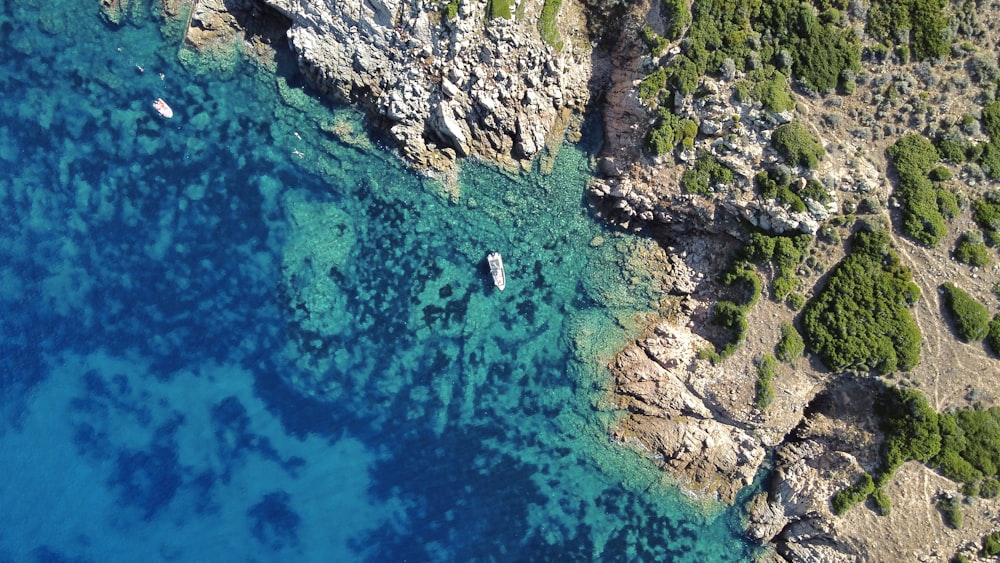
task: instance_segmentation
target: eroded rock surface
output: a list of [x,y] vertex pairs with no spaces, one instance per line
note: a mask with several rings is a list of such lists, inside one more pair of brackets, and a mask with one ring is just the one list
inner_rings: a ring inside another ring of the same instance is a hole
[[[266,0],[268,4],[292,21],[287,37],[299,57],[300,69],[319,90],[368,109],[397,144],[404,158],[421,168],[450,169],[458,157],[476,155],[512,168],[528,162],[542,150],[550,137],[564,132],[558,129],[562,113],[582,110],[589,99],[590,43],[574,36],[562,38],[561,51],[543,42],[535,26],[541,4],[525,0],[513,6],[525,14],[516,18],[490,17],[488,2],[460,2],[454,18],[446,15],[439,4],[413,0],[377,0],[355,3],[319,3],[297,0]],[[567,8],[560,13],[564,29],[586,29],[582,16]]]
[[670,321],[662,321],[621,352],[612,367],[615,379],[615,396],[618,408],[628,412],[615,432],[614,439],[634,444],[646,451],[677,477],[682,486],[701,495],[714,497],[731,504],[739,490],[750,483],[764,457],[764,449],[746,428],[734,423],[713,408],[713,401],[702,395],[697,388],[704,374],[697,374],[691,369],[697,349],[708,344],[687,327]]

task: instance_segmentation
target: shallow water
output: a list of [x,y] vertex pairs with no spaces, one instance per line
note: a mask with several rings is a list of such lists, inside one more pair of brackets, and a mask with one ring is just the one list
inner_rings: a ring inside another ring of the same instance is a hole
[[[736,510],[707,517],[684,502],[648,463],[607,441],[611,413],[600,409],[608,377],[600,367],[627,335],[622,327],[655,296],[640,272],[624,272],[627,251],[643,242],[602,230],[582,201],[592,146],[565,147],[551,174],[513,178],[473,163],[463,169],[458,196],[403,170],[392,156],[366,143],[356,114],[325,106],[296,82],[245,66],[230,75],[198,76],[177,65],[177,38],[162,34],[153,18],[139,18],[117,30],[100,23],[95,2],[0,2],[0,37],[8,47],[0,69],[0,344],[0,467],[0,560],[199,561],[747,560],[753,552],[740,536]],[[488,250],[503,252],[509,278],[505,293],[492,288],[484,258]],[[175,108],[174,120],[161,120],[149,104],[160,95]]]

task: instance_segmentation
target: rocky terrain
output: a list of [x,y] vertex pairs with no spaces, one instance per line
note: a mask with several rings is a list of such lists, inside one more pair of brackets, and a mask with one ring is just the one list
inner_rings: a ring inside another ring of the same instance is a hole
[[[597,213],[618,227],[655,236],[665,249],[663,291],[672,301],[612,362],[613,404],[624,414],[611,439],[644,452],[692,493],[729,502],[773,460],[769,481],[748,507],[748,534],[767,546],[778,561],[942,561],[959,552],[974,558],[983,535],[998,528],[995,500],[978,499],[966,508],[963,528],[948,528],[934,504],[940,496],[958,496],[959,485],[912,461],[905,464],[885,489],[894,506],[887,517],[861,505],[838,517],[831,511],[830,496],[877,466],[883,436],[872,414],[873,379],[861,374],[832,374],[816,359],[802,358],[780,366],[774,382],[775,398],[764,411],[754,406],[758,361],[775,350],[780,322],[796,320],[797,311],[764,296],[748,313],[749,335],[736,353],[716,365],[697,354],[719,338],[710,321],[712,307],[727,291],[715,281],[751,228],[774,234],[822,234],[808,252],[812,264],[795,272],[807,299],[821,286],[825,273],[843,257],[854,217],[893,226],[893,243],[923,294],[912,311],[922,334],[921,363],[892,382],[921,390],[937,411],[978,404],[1000,405],[996,390],[997,361],[980,345],[959,343],[943,314],[938,285],[953,280],[995,311],[1000,269],[962,266],[950,254],[959,235],[976,230],[967,202],[996,187],[975,165],[954,166],[951,186],[965,201],[942,243],[931,249],[899,235],[899,212],[884,150],[903,133],[919,132],[929,136],[960,123],[968,139],[984,140],[978,124],[983,101],[995,96],[996,65],[993,9],[984,2],[977,21],[961,23],[980,49],[957,48],[932,64],[889,57],[865,59],[853,94],[821,96],[798,89],[793,110],[774,112],[732,94],[743,73],[717,73],[701,79],[697,94],[674,98],[674,114],[697,121],[698,133],[691,146],[656,158],[644,148],[646,133],[657,116],[637,95],[640,82],[658,62],[641,36],[644,28],[663,30],[661,3],[605,4],[603,12],[564,0],[559,12],[560,46],[545,42],[536,25],[544,3],[530,0],[511,3],[512,18],[491,17],[491,4],[481,1],[438,5],[417,0],[372,0],[351,5],[288,0],[168,0],[162,8],[168,20],[184,22],[185,46],[225,65],[235,55],[267,57],[272,45],[289,44],[302,72],[319,91],[363,108],[402,156],[418,170],[449,171],[464,157],[479,157],[510,169],[528,169],[588,108],[601,107],[606,140],[597,164],[600,176],[589,189]],[[828,200],[797,212],[755,193],[752,178],[763,167],[785,164],[769,142],[776,127],[795,119],[821,139],[827,155],[815,169],[796,172],[824,187]],[[734,187],[706,197],[682,192],[679,177],[702,154],[714,155],[736,174]],[[100,0],[108,21],[119,23],[140,7],[137,0]],[[662,57],[677,56],[680,44],[674,42]],[[767,283],[776,273],[763,266],[759,272]]]
[[[534,26],[524,25],[535,18],[488,17],[488,2],[459,3],[456,17],[449,18],[436,6],[419,1],[378,1],[361,3],[356,10],[331,11],[312,8],[308,2],[272,0],[267,3],[291,20],[288,39],[299,56],[301,71],[321,90],[369,109],[396,142],[404,157],[419,167],[448,169],[457,158],[475,155],[510,166],[532,159],[544,148],[549,135],[560,134],[560,113],[582,109],[588,100],[589,43],[568,37],[560,52],[543,42]],[[565,29],[582,28],[583,21],[567,22]]]
[[[934,133],[967,115],[978,116],[984,97],[993,95],[972,70],[982,64],[975,55],[958,53],[937,64],[866,61],[856,92],[850,98],[798,95],[794,118],[807,122],[822,139],[828,156],[811,174],[831,190],[832,205],[796,216],[754,198],[748,186],[755,171],[780,159],[766,143],[775,126],[789,117],[769,114],[757,105],[736,103],[727,92],[735,80],[705,79],[697,96],[676,101],[681,113],[711,125],[701,127],[694,152],[716,154],[734,170],[743,186],[709,199],[682,193],[678,186],[682,169],[670,158],[650,158],[636,124],[653,120],[637,93],[639,82],[649,71],[651,60],[638,32],[645,25],[658,25],[655,5],[637,9],[611,56],[614,69],[605,104],[606,143],[600,163],[601,178],[591,187],[607,219],[627,229],[665,234],[690,266],[673,285],[690,286],[681,313],[652,327],[624,351],[614,366],[618,404],[628,412],[616,437],[637,442],[690,489],[732,499],[733,490],[715,483],[720,475],[739,483],[760,466],[733,468],[721,460],[739,459],[753,465],[768,448],[775,453],[769,487],[749,504],[748,534],[775,548],[772,557],[789,561],[946,561],[958,552],[975,560],[983,535],[997,529],[996,502],[977,498],[965,511],[966,523],[956,531],[945,524],[934,502],[943,497],[961,498],[958,485],[916,462],[906,463],[886,489],[894,507],[887,517],[863,506],[836,517],[830,506],[832,495],[878,465],[882,434],[871,413],[872,382],[862,377],[831,375],[819,362],[802,359],[778,372],[775,400],[765,413],[754,409],[755,364],[762,354],[774,352],[780,321],[794,321],[796,314],[785,306],[763,300],[749,313],[750,336],[742,349],[718,367],[696,357],[710,331],[707,313],[719,289],[709,282],[723,266],[718,257],[729,256],[720,240],[744,238],[746,223],[772,233],[817,232],[831,217],[877,202],[868,212],[876,221],[899,222],[885,149],[904,132]],[[949,225],[949,237],[932,250],[895,235],[895,244],[924,295],[913,311],[923,336],[921,363],[898,382],[925,392],[938,412],[974,403],[996,406],[995,381],[999,364],[981,346],[960,343],[944,315],[938,285],[953,280],[995,310],[997,266],[985,270],[956,263],[950,252],[961,233],[976,231],[968,205]],[[974,166],[956,169],[955,189],[969,200],[995,188]],[[829,244],[815,255],[828,268],[844,256],[842,244]],[[697,437],[709,435],[701,418],[707,410],[714,424],[711,453]],[[799,271],[804,287],[816,288],[823,273]],[[890,100],[895,85],[901,85],[907,95]],[[984,13],[983,30],[993,27]],[[684,152],[677,157],[684,163],[692,157]],[[845,230],[833,238],[842,241],[849,234]],[[666,420],[692,430],[673,429]],[[753,437],[746,441],[718,436]]]

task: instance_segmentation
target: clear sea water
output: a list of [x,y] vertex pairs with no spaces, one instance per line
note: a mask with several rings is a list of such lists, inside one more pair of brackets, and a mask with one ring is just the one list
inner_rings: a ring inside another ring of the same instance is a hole
[[[457,198],[435,183],[408,173],[391,154],[365,143],[359,115],[318,102],[295,78],[242,66],[231,74],[196,74],[178,65],[178,41],[149,16],[115,30],[99,20],[96,1],[0,1],[0,303],[0,561],[739,561],[751,558],[736,509],[706,514],[687,503],[648,463],[607,439],[614,413],[602,407],[608,384],[603,366],[628,335],[623,327],[655,297],[641,274],[626,271],[629,252],[647,242],[604,231],[582,202],[594,145],[564,147],[551,174],[513,177],[471,162],[462,170]],[[485,262],[487,250],[501,250],[509,271],[506,293],[492,288]],[[160,95],[176,109],[175,119],[162,120],[149,104]]]

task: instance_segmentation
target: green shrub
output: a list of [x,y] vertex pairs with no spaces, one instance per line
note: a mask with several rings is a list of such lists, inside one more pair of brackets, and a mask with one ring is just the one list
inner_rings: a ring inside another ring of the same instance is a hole
[[725,285],[730,286],[737,286],[743,293],[739,306],[745,309],[753,307],[757,302],[762,292],[762,283],[759,277],[750,264],[741,260],[737,260],[729,268],[720,275],[719,281]]
[[805,296],[798,292],[794,292],[787,297],[786,303],[788,307],[794,311],[801,310],[805,306],[806,302]]
[[891,510],[891,502],[888,496],[881,487],[877,487],[872,493],[871,496],[875,504],[876,509],[879,515],[886,516],[890,514]]
[[943,166],[937,166],[928,173],[928,177],[933,181],[937,182],[946,181],[952,178],[952,173],[947,167]]
[[983,108],[981,118],[983,128],[987,134],[991,139],[995,138],[1000,140],[1000,99],[996,99],[991,102],[986,104]]
[[751,96],[762,104],[765,109],[775,112],[782,112],[794,109],[795,103],[787,76],[772,67],[765,67],[747,73],[747,78],[753,85],[750,91]]
[[[729,337],[720,350],[713,350],[711,355],[707,351],[702,359],[710,359],[713,363],[717,363],[731,356],[745,340],[748,327],[746,313],[758,300],[762,291],[762,284],[759,277],[750,264],[744,261],[737,260],[720,276],[719,281],[728,286],[735,286],[739,293],[735,296],[740,301],[722,300],[718,301],[713,308],[712,315],[712,324],[729,329]],[[702,357],[701,351],[698,357]]]
[[920,60],[931,58],[939,58],[949,54],[950,42],[946,39],[949,21],[945,13],[946,2],[942,0],[872,0],[868,15],[866,31],[877,40],[888,42],[896,41],[900,37],[897,30],[908,30],[909,43],[898,46],[900,51],[904,51],[907,60],[911,49],[914,57]]
[[808,235],[784,236],[769,236],[755,231],[751,236],[749,241],[742,251],[743,256],[748,260],[759,263],[775,262],[777,272],[771,284],[771,296],[774,301],[781,302],[791,295],[800,285],[800,281],[796,276],[796,269],[803,259],[804,251],[812,241],[812,236]]
[[798,121],[793,121],[777,127],[772,134],[771,141],[776,150],[785,157],[787,161],[812,169],[816,167],[825,154],[825,150],[816,138]]
[[986,198],[975,200],[972,205],[973,209],[973,218],[984,232],[988,241],[996,240],[995,234],[1000,232],[1000,204],[994,201],[995,196],[991,195]]
[[994,179],[1000,178],[1000,99],[996,99],[983,107],[981,120],[983,128],[990,138],[986,144],[974,145],[979,154],[973,154],[971,145],[967,151],[967,157],[978,162],[988,176]]
[[683,35],[682,54],[673,58],[666,68],[668,86],[684,96],[693,93],[701,77],[720,68],[726,59],[733,61],[737,70],[747,70],[749,58],[757,62],[748,70],[759,70],[767,74],[767,80],[750,79],[753,84],[760,84],[757,96],[768,109],[780,111],[793,107],[786,79],[776,76],[773,62],[779,53],[795,71],[796,78],[819,92],[831,91],[842,78],[860,69],[860,41],[852,28],[833,12],[828,11],[819,17],[810,2],[799,0],[774,0],[764,3],[754,0],[694,0],[688,13],[685,0],[664,0],[665,35],[673,39]]
[[691,15],[686,0],[664,0],[663,13],[665,24],[665,36],[669,39],[674,40],[679,38],[683,30],[691,22]]
[[994,498],[1000,495],[1000,480],[993,477],[988,477],[980,485],[978,494],[981,498],[988,499]]
[[804,353],[805,345],[803,339],[799,333],[791,323],[785,322],[781,326],[781,336],[775,351],[775,356],[780,360],[786,362],[790,362],[799,357]]
[[968,342],[975,342],[982,341],[987,335],[989,331],[990,317],[988,309],[981,303],[953,284],[949,282],[941,285],[947,312],[949,312],[957,333],[962,340]]
[[989,255],[989,250],[983,242],[965,235],[958,240],[954,253],[955,259],[963,263],[978,267],[983,267],[989,264],[990,260]]
[[1000,178],[1000,139],[991,138],[988,142],[970,146],[969,153],[979,152],[975,157],[969,160],[975,160],[986,174],[992,179]]
[[979,496],[980,490],[981,481],[978,479],[970,483],[964,483],[960,489],[960,493],[967,497],[975,497]]
[[834,371],[853,369],[886,373],[911,369],[918,362],[920,347],[920,332],[908,308],[919,298],[919,289],[912,281],[912,276],[891,247],[889,235],[883,231],[860,231],[853,236],[851,253],[834,268],[821,291],[806,305],[803,315],[804,337],[810,349],[817,353],[827,367]]
[[942,518],[946,526],[955,529],[960,529],[963,523],[963,513],[960,502],[957,498],[943,498],[938,501],[937,505],[942,515]]
[[939,156],[933,144],[920,134],[910,134],[899,139],[887,150],[899,178],[896,192],[903,209],[903,232],[918,242],[929,247],[935,246],[945,235],[947,231],[938,203],[938,194],[928,176],[939,160]]
[[966,161],[966,144],[959,140],[951,137],[939,137],[936,143],[936,147],[940,155],[941,159],[957,164],[961,163]]
[[1000,313],[997,313],[990,322],[986,339],[987,344],[994,355],[1000,356]]
[[748,243],[742,248],[742,254],[746,259],[756,263],[766,263],[770,261],[774,255],[775,245],[777,237],[773,237],[758,231],[754,231],[750,235]]
[[698,350],[697,355],[698,359],[706,360],[710,361],[712,364],[716,364],[722,361],[721,357],[717,352],[714,347],[706,347]]
[[880,425],[885,435],[883,446],[883,460],[886,479],[905,461],[914,460],[927,463],[941,453],[942,437],[937,413],[930,407],[922,393],[916,390],[890,387],[883,390],[876,398],[876,413],[880,419]]
[[775,200],[794,212],[801,212],[807,209],[805,203],[800,195],[793,190],[792,177],[781,169],[774,168],[762,171],[755,175],[755,185],[762,198]]
[[828,191],[815,179],[810,179],[802,189],[798,193],[803,199],[810,199],[820,203],[828,203],[831,201],[831,197]]
[[704,195],[708,195],[720,184],[731,184],[736,180],[733,172],[714,156],[706,153],[699,157],[694,167],[686,170],[682,176],[681,187],[685,193]]
[[669,40],[667,38],[661,37],[648,25],[643,28],[642,33],[643,38],[650,50],[650,54],[656,57],[661,56],[664,52],[669,44]]
[[950,220],[958,216],[960,212],[958,204],[958,199],[955,193],[947,189],[937,189],[936,192],[938,207],[939,211],[944,218]]
[[669,76],[666,69],[661,67],[645,77],[640,83],[638,90],[638,96],[640,100],[648,104],[656,97],[658,93],[666,87]]
[[759,13],[753,18],[760,23],[760,27],[782,39],[774,48],[787,51],[792,57],[793,68],[797,77],[808,86],[821,93],[833,90],[847,71],[857,71],[860,67],[860,41],[850,26],[842,26],[840,18],[828,11],[818,18],[816,10],[810,3],[793,0],[773,0],[760,3]]
[[987,409],[975,407],[939,415],[939,426],[941,434],[941,451],[932,461],[932,465],[948,478],[971,485],[982,479],[979,485],[981,495],[984,489],[988,495],[1000,487],[995,483],[1000,462],[1000,408],[995,407]]
[[698,130],[697,124],[692,119],[682,119],[671,113],[661,110],[660,116],[651,129],[647,137],[647,146],[651,152],[658,155],[672,151],[677,145],[689,139],[693,142]]
[[870,474],[865,472],[856,483],[843,489],[835,494],[831,500],[833,511],[835,515],[841,515],[857,503],[865,501],[875,490],[874,482]]
[[993,532],[984,537],[983,544],[982,555],[986,557],[993,557],[1000,554],[1000,532]]
[[770,405],[774,397],[774,391],[772,381],[777,372],[778,363],[774,356],[767,354],[762,357],[757,366],[758,376],[756,387],[755,404],[759,409],[764,410]]
[[450,21],[455,20],[458,16],[459,4],[459,0],[449,0],[445,6],[444,11],[445,18]]

